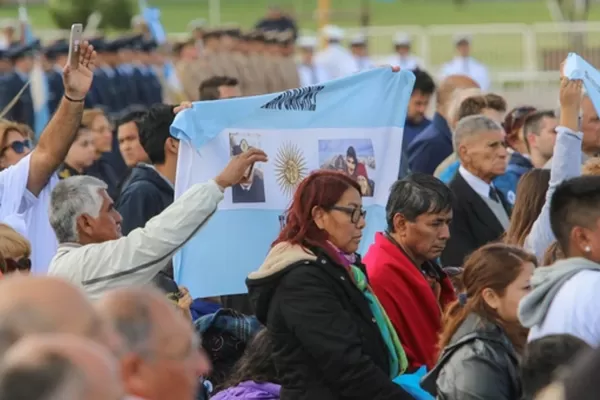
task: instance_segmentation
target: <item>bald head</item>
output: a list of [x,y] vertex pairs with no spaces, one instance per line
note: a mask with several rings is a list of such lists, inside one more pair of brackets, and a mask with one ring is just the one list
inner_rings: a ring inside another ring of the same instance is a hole
[[446,115],[448,105],[452,100],[457,90],[475,88],[479,88],[479,85],[474,80],[467,76],[463,75],[451,75],[444,79],[440,85],[437,94],[437,103],[436,103],[438,111],[444,115]]
[[[151,399],[193,399],[197,390],[198,378],[208,373],[209,362],[200,355],[198,339],[190,323],[163,293],[152,287],[118,289],[108,293],[95,304],[99,314],[104,318],[111,321],[123,340],[125,351],[121,358],[122,377],[127,393],[137,397]],[[174,370],[173,365],[179,366]]]
[[90,340],[71,335],[50,334],[46,335],[31,335],[21,340],[7,351],[0,365],[0,399],[41,400],[117,400],[122,398],[123,394],[117,362],[103,347]]
[[0,355],[15,341],[24,336],[36,333],[68,333],[97,340],[98,342],[112,346],[111,342],[107,337],[107,333],[90,301],[81,290],[66,281],[56,278],[43,276],[10,276],[0,281]]

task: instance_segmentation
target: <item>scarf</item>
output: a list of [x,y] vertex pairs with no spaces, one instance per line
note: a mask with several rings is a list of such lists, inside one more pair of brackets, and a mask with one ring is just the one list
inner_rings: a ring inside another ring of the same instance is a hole
[[404,372],[408,365],[407,358],[398,336],[391,322],[384,309],[375,295],[368,283],[365,275],[360,268],[352,265],[350,271],[358,288],[363,294],[367,300],[372,313],[376,320],[377,324],[388,350],[390,362],[390,377],[393,379]]
[[353,282],[362,293],[367,300],[370,309],[377,322],[377,325],[388,350],[390,362],[390,375],[392,379],[403,373],[406,369],[408,365],[407,358],[398,336],[390,320],[381,304],[369,285],[366,277],[362,270],[354,265],[357,259],[355,254],[348,254],[340,250],[339,248],[328,241],[327,243],[338,255],[341,262],[347,269]]

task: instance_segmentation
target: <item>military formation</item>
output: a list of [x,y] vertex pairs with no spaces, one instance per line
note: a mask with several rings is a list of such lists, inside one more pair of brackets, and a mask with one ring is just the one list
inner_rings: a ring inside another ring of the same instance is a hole
[[203,30],[196,33],[192,39],[180,45],[179,54],[177,54],[177,72],[181,82],[186,99],[192,101],[199,100],[198,88],[201,82],[213,76],[227,76],[235,78],[239,81],[241,91],[244,96],[257,95],[281,91],[299,87],[300,83],[295,61],[295,36],[292,30],[280,31],[265,31],[258,29],[243,33],[238,27],[222,27]]

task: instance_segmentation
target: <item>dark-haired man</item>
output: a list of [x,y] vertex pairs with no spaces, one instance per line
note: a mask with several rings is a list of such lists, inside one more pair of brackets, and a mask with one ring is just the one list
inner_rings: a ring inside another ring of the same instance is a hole
[[133,111],[124,116],[117,124],[118,129],[117,134],[120,152],[128,168],[133,168],[139,163],[147,163],[149,160],[148,156],[140,142],[139,133],[140,124],[142,117],[147,113],[144,111]]
[[436,86],[432,77],[427,72],[417,69],[413,71],[415,78],[415,82],[409,103],[403,134],[402,155],[399,176],[399,180],[408,174],[409,170],[407,151],[408,147],[412,142],[424,129],[428,127],[431,122],[425,115],[429,106],[430,101],[435,91]]
[[394,183],[386,207],[386,211],[388,227],[386,232],[377,233],[375,239],[364,258],[370,283],[396,330],[405,350],[409,365],[409,371],[413,371],[422,366],[434,367],[437,356],[438,334],[441,328],[442,311],[455,297],[452,283],[440,266],[435,261],[441,254],[450,236],[449,225],[452,218],[452,192],[445,184],[433,176],[420,173],[416,173]]
[[224,76],[214,76],[202,82],[199,88],[199,94],[200,101],[225,99],[240,97],[241,95],[239,84],[239,82],[236,78]]
[[171,136],[169,129],[175,117],[174,106],[160,104],[153,106],[139,121],[139,141],[148,158],[150,163],[141,162],[134,165],[128,179],[123,186],[116,207],[123,218],[122,231],[125,236],[134,229],[145,225],[147,221],[167,208],[174,201],[174,186],[177,163],[179,141]]
[[557,378],[557,374],[563,372],[560,370],[570,367],[572,363],[583,353],[592,348],[582,340],[571,335],[563,334],[556,335],[550,335],[533,341],[527,344],[521,362],[521,378],[523,389],[523,399],[529,400],[533,399],[547,387]]

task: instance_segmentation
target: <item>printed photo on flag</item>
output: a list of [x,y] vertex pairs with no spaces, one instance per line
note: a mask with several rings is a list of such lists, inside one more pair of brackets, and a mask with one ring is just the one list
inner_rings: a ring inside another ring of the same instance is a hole
[[269,163],[256,163],[248,172],[249,182],[226,190],[224,198],[217,211],[196,235],[176,256],[174,266],[178,283],[187,286],[195,297],[245,293],[245,277],[260,265],[285,221],[285,212],[300,181],[313,171],[323,168],[336,169],[357,178],[363,192],[363,206],[368,212],[360,252],[364,253],[373,240],[375,232],[385,228],[385,207],[391,186],[396,180],[400,162],[403,129],[407,106],[414,82],[414,76],[410,71],[393,72],[388,68],[380,68],[323,84],[262,96],[194,103],[192,108],[178,114],[170,132],[180,140],[175,192],[176,198],[194,184],[214,178],[227,164],[232,157],[256,146],[269,154]]

